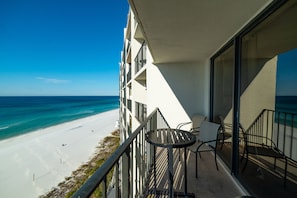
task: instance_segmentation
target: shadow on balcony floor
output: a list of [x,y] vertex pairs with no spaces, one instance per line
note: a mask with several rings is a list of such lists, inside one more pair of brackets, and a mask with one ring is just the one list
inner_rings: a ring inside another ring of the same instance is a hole
[[[239,179],[249,192],[254,196],[258,198],[267,197],[271,198],[286,197],[296,197],[297,193],[297,168],[296,163],[288,162],[287,181],[286,187],[284,187],[283,182],[283,178],[284,170],[283,172],[284,163],[278,160],[277,163],[277,167],[274,171],[273,166],[273,159],[268,157],[251,156],[246,168],[243,174],[241,171],[246,159],[240,162],[240,175]],[[220,156],[227,162],[231,160],[231,155],[230,157],[231,149],[231,145],[226,144],[220,152]]]
[[[195,178],[195,154],[188,151],[187,160],[188,184],[188,193],[194,193],[195,197],[210,198],[230,198],[240,196],[243,194],[238,187],[232,180],[230,174],[226,172],[219,162],[219,169],[217,172],[216,168],[213,154],[208,152],[206,153],[202,153],[202,158],[198,160],[198,165],[199,169],[198,175],[198,179]],[[156,182],[157,190],[168,189],[167,157],[167,150],[158,147],[156,157]],[[178,159],[178,150],[174,150],[174,191],[183,192],[184,186],[184,180],[183,157],[180,162]],[[153,194],[154,186],[154,176],[153,171],[150,176],[150,181],[148,185],[151,193],[147,193],[147,197],[168,197],[165,192],[164,194],[158,195]]]

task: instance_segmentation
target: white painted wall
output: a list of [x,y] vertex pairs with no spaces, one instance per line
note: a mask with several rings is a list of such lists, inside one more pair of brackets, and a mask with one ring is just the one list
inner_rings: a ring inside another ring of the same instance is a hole
[[134,94],[133,97],[134,101],[139,102],[145,104],[147,103],[147,99],[146,88],[137,81],[133,81],[132,85]]
[[[250,84],[243,94],[241,95],[240,106],[241,111],[240,116],[240,121],[242,125],[246,128],[250,126],[250,125],[263,109],[269,109],[274,110],[275,108],[276,81],[277,57],[274,57],[265,63],[265,64],[261,70]],[[232,117],[233,107],[226,117],[225,120],[226,123],[232,123]]]
[[159,108],[166,118],[171,127],[176,127],[178,123],[190,121],[192,116],[196,114],[208,115],[209,103],[209,71],[206,63],[176,63],[174,64],[167,64],[157,65],[151,64],[147,69],[147,77],[148,111],[151,112],[157,107]]

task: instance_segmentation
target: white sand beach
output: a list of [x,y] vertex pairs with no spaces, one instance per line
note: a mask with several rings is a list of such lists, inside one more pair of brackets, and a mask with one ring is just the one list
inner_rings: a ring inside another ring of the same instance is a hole
[[10,198],[28,197],[32,198],[37,197],[47,192],[53,187],[57,186],[61,182],[82,164],[88,161],[94,152],[100,141],[116,129],[115,123],[119,118],[118,109],[81,119],[46,128],[20,136],[0,141],[0,197],[12,197]]

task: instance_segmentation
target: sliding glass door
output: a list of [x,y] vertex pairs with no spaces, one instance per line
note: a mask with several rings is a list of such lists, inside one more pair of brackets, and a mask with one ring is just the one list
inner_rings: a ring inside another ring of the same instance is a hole
[[[289,197],[297,192],[297,165],[289,164],[288,173],[290,188],[283,188],[283,181],[285,169],[283,160],[278,160],[274,169],[274,159],[257,155],[248,156],[248,164],[245,171],[241,171],[246,161],[246,157],[241,160],[245,146],[241,130],[232,127],[242,125],[246,132],[258,131],[256,135],[264,136],[275,142],[276,148],[282,151],[292,161],[297,164],[297,0],[291,0],[279,5],[276,0],[270,8],[265,11],[255,20],[234,37],[231,43],[236,42],[236,46],[229,44],[218,52],[211,60],[212,65],[211,98],[211,119],[225,127],[221,131],[230,134],[225,141],[220,142],[218,153],[231,170],[236,172],[239,179],[246,188],[256,197]],[[232,137],[239,131],[238,140],[232,142]]]

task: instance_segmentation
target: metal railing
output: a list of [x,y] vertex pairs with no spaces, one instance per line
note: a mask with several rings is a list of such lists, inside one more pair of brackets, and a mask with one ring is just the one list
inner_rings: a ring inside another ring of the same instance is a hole
[[130,112],[132,111],[132,101],[133,100],[129,99],[127,101],[127,107]]
[[147,44],[143,43],[134,61],[135,61],[135,74],[142,69],[144,65],[145,65],[147,60],[146,59],[146,45]]
[[[275,143],[277,148],[283,152],[287,157],[297,162],[297,114],[290,113],[264,109],[250,126],[247,130],[248,133],[255,135],[254,139],[255,138],[262,136],[266,137],[270,139]],[[262,139],[255,139],[252,141],[260,143],[267,144],[269,142],[260,142],[266,140]]]
[[135,115],[136,119],[140,122],[143,122],[145,120],[147,113],[147,105],[137,102],[135,102]]
[[[102,191],[101,197],[107,197],[109,193],[111,197],[141,197],[145,191],[148,175],[151,168],[153,157],[153,147],[145,141],[145,132],[158,128],[169,127],[167,122],[159,110],[160,109],[155,109],[144,121],[118,148],[105,162],[86,182],[72,197],[77,198],[83,198],[91,196],[99,186]],[[111,183],[107,184],[107,174],[113,174],[113,178]]]
[[131,64],[128,65],[129,68],[126,79],[128,80],[126,82],[128,83],[131,79],[132,75],[131,74]]

